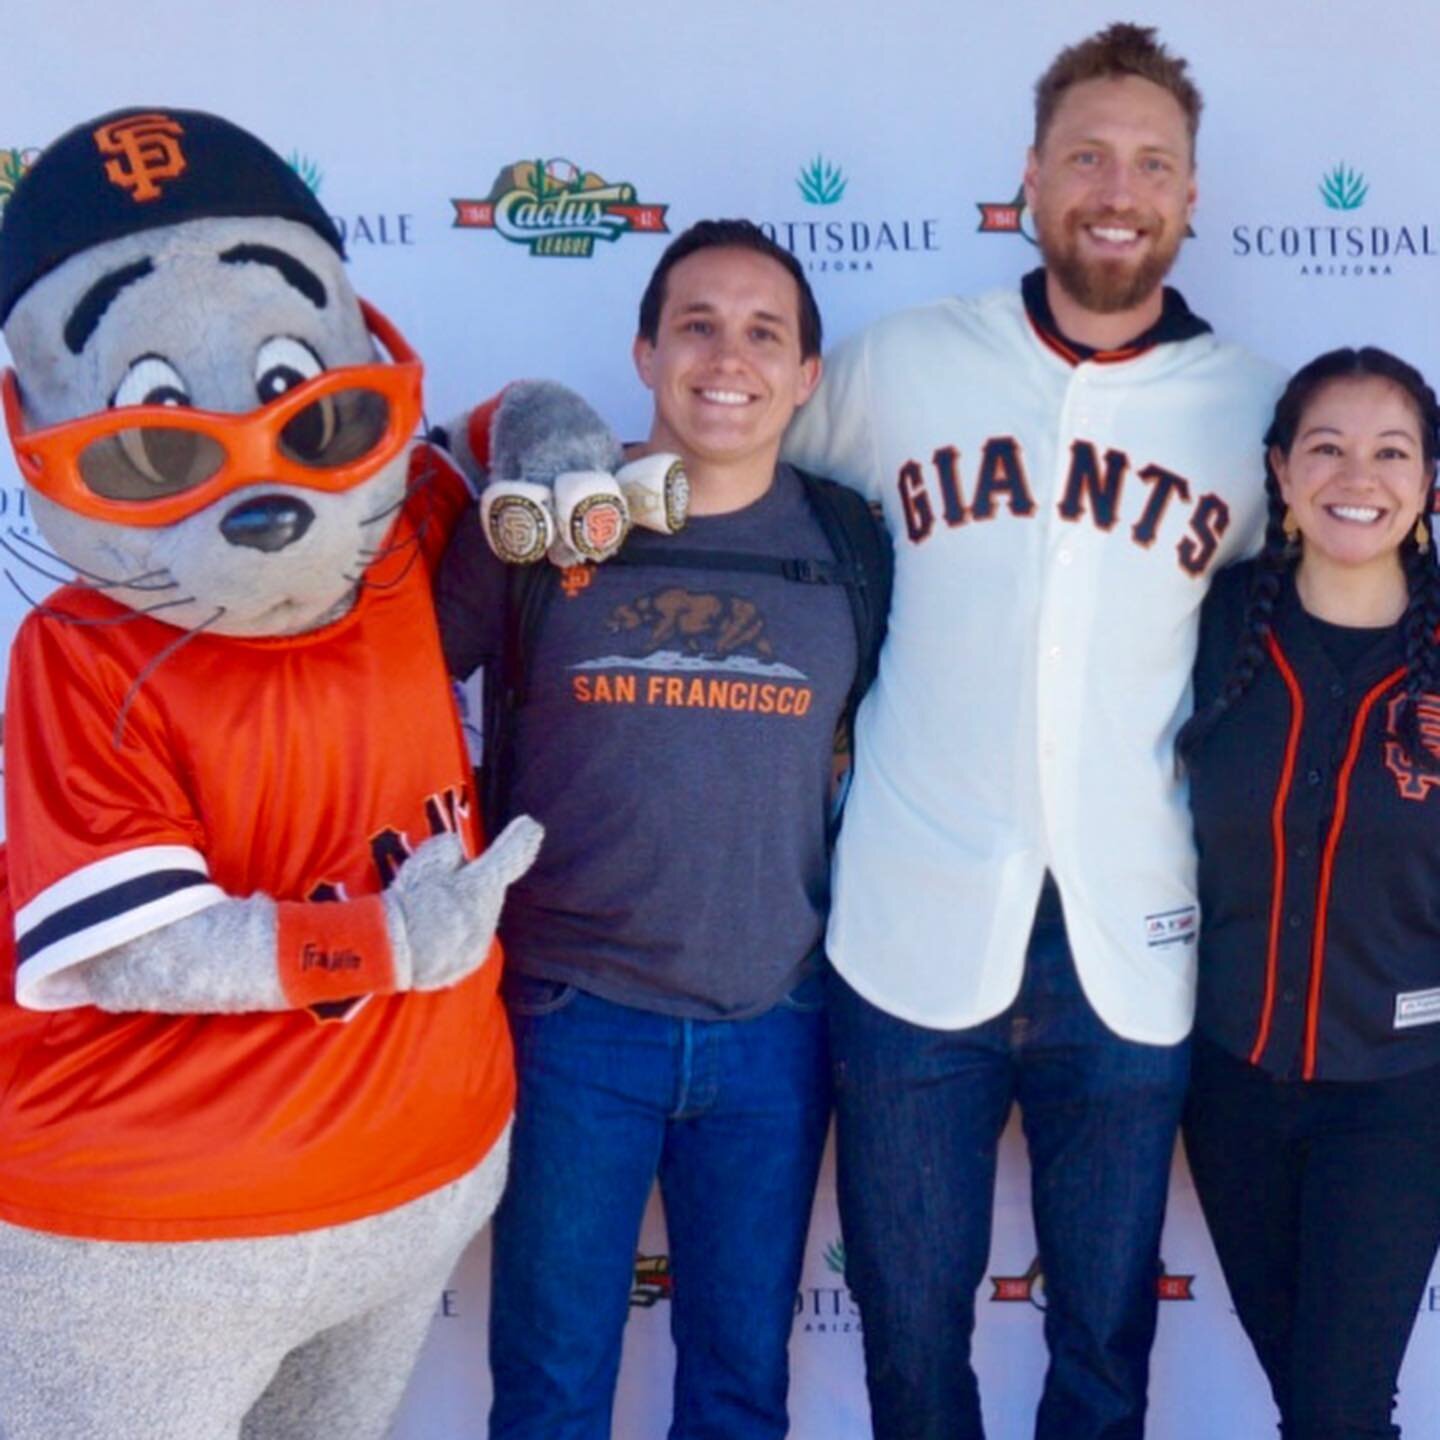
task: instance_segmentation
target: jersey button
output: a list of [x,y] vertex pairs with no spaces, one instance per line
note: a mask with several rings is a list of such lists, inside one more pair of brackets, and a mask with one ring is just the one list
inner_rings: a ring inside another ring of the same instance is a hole
[[1311,848],[1307,843],[1303,843],[1297,846],[1296,851],[1297,856],[1302,859],[1310,857],[1311,852]]
[[1063,566],[1069,566],[1072,562],[1073,557],[1072,552],[1067,549],[1063,549],[1058,552],[1057,558],[1059,563]]
[[1334,698],[1342,698],[1345,692],[1345,688],[1343,684],[1339,682],[1332,682],[1329,693]]
[[1312,768],[1307,774],[1306,778],[1309,785],[1314,786],[1321,784],[1323,777],[1320,769]]
[[1291,929],[1298,929],[1302,923],[1302,918],[1300,914],[1296,913],[1292,913],[1288,918],[1288,923]]
[[1282,996],[1284,1003],[1291,1004],[1295,1002],[1295,992],[1291,989],[1284,989]]

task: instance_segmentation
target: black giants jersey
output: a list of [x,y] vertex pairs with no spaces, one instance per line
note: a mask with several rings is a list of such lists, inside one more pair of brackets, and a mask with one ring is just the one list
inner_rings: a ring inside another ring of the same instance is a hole
[[[1440,775],[1417,769],[1396,735],[1404,672],[1400,625],[1374,632],[1352,665],[1338,664],[1322,623],[1307,615],[1288,576],[1277,603],[1266,655],[1249,690],[1203,742],[1191,766],[1191,798],[1198,847],[1201,918],[1198,1028],[1209,1038],[1279,1077],[1352,1081],[1393,1076],[1440,1063]],[[1205,604],[1195,674],[1196,707],[1206,704],[1222,685],[1239,639],[1253,563],[1219,575]],[[1427,747],[1440,752],[1440,695],[1422,699],[1421,728]]]

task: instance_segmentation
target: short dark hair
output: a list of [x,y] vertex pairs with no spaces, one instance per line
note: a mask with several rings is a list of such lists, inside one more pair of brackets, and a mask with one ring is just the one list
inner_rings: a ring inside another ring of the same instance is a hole
[[1187,73],[1187,61],[1170,53],[1156,38],[1156,29],[1119,21],[1060,52],[1036,83],[1034,148],[1040,149],[1064,94],[1076,84],[1092,80],[1136,76],[1160,86],[1174,97],[1185,116],[1193,155],[1203,103],[1200,92]]
[[734,248],[750,250],[774,260],[788,272],[797,284],[798,300],[799,340],[803,360],[820,355],[822,344],[822,323],[817,303],[802,266],[793,254],[768,236],[753,222],[741,218],[697,221],[673,240],[663,253],[650,278],[639,305],[638,336],[652,344],[657,340],[661,313],[665,299],[669,271],[688,256],[710,248]]

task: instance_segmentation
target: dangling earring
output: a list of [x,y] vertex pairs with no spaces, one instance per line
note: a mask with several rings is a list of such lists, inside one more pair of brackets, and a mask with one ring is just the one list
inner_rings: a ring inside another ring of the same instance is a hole
[[1298,545],[1300,534],[1300,525],[1292,509],[1287,506],[1282,521],[1282,531],[1289,546],[1294,547]]
[[1414,534],[1415,543],[1419,553],[1423,554],[1427,553],[1430,547],[1430,537],[1423,512],[1417,518]]

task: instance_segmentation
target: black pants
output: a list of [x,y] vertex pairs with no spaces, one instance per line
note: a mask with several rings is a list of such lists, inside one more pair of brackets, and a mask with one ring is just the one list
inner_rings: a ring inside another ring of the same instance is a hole
[[1388,1080],[1358,1083],[1279,1081],[1197,1035],[1184,1129],[1192,1175],[1238,1315],[1269,1380],[1286,1440],[1343,1440],[1401,1435],[1391,1418],[1400,1367],[1440,1237],[1440,1071],[1431,1069]]

